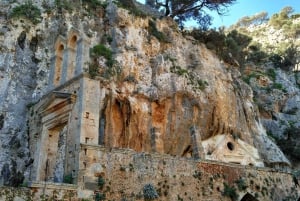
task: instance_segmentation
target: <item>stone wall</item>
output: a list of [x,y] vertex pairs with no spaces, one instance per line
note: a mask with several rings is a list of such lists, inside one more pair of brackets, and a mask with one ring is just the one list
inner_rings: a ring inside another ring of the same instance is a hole
[[[97,192],[105,196],[107,200],[143,200],[143,187],[147,184],[152,184],[155,188],[159,196],[159,200],[230,200],[230,196],[236,200],[241,200],[247,193],[250,194],[258,200],[270,201],[295,200],[300,196],[300,188],[295,185],[291,174],[283,172],[276,172],[271,169],[247,166],[209,161],[196,160],[160,154],[138,153],[128,149],[115,149],[107,150],[101,146],[82,144],[81,146],[80,161],[84,161],[80,164],[80,172],[78,180],[79,184],[78,197],[91,197]],[[228,192],[231,190],[237,193],[236,197]]]
[[151,184],[155,189],[159,197],[153,200],[170,200],[219,201],[242,200],[251,197],[251,200],[276,201],[288,200],[295,201],[300,198],[300,187],[296,185],[291,174],[284,172],[280,172],[267,168],[255,168],[251,166],[245,166],[211,161],[197,160],[161,154],[140,153],[127,149],[107,149],[101,146],[81,144],[80,161],[80,172],[78,180],[78,185],[43,182],[28,183],[29,188],[0,188],[0,200],[83,200],[94,200],[96,196],[110,200],[144,200],[144,196],[143,189],[146,184]]
[[44,183],[40,182],[42,183],[33,183],[30,188],[28,187],[17,188],[3,187],[0,188],[0,200],[11,201],[27,201],[48,200],[66,200],[73,201],[77,200],[76,185],[60,184],[60,185],[52,183]]

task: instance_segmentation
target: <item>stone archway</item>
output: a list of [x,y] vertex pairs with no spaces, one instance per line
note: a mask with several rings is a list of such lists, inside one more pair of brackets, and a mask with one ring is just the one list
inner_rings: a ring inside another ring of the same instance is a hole
[[246,193],[241,200],[242,201],[258,201],[256,198],[249,193]]

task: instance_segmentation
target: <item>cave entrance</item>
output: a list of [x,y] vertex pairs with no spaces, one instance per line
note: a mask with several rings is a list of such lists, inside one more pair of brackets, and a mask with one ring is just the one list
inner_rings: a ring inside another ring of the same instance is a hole
[[241,201],[258,201],[256,198],[249,193],[245,194],[243,198],[242,197]]

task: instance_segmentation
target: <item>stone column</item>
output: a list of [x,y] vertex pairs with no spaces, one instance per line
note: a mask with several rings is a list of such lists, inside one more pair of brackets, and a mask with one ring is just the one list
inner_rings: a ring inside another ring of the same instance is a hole
[[195,159],[199,159],[204,157],[203,146],[202,148],[201,140],[201,136],[199,131],[196,127],[195,125],[194,125],[190,127],[190,132],[192,143],[192,154]]
[[72,48],[68,48],[68,62],[67,73],[67,77],[66,81],[70,80],[70,79],[74,78],[75,74],[76,58],[76,54],[77,50]]
[[90,50],[90,45],[88,41],[81,38],[79,40],[78,38],[77,45],[76,59],[75,70],[75,76],[76,76],[84,72],[86,64],[91,60],[89,60],[90,58],[89,54]]
[[77,42],[77,49],[75,63],[75,76],[79,75],[79,74],[83,73],[83,60],[84,62],[83,55],[83,50],[84,46],[83,39],[79,39]]
[[162,139],[161,132],[160,134],[160,129],[158,128],[152,127],[150,130],[151,146],[151,150],[154,152],[164,153],[164,143]]

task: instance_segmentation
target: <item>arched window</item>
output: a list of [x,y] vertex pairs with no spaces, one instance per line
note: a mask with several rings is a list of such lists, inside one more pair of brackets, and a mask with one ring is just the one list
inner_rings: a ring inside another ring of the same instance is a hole
[[70,38],[68,46],[73,49],[75,49],[77,45],[77,37],[78,36],[74,35]]
[[249,193],[245,194],[243,198],[242,197],[241,201],[258,201],[256,198]]
[[68,42],[68,59],[67,76],[67,80],[68,80],[74,77],[76,62],[76,61],[77,43],[78,39],[77,35],[73,34],[74,35],[70,35]]
[[64,51],[65,48],[63,44],[59,44],[56,49],[56,58],[55,65],[54,80],[53,79],[54,86],[58,86],[60,82],[62,74],[63,55]]

